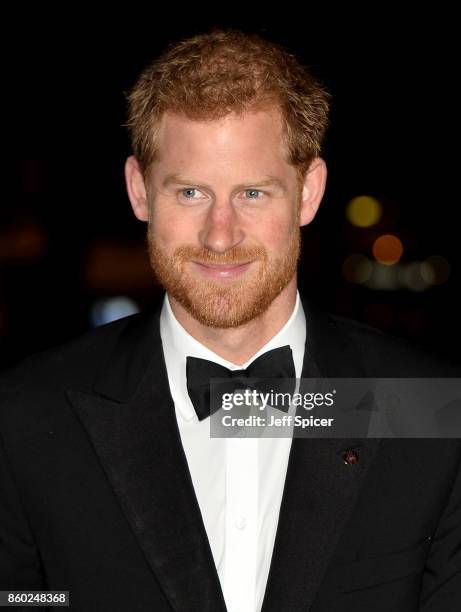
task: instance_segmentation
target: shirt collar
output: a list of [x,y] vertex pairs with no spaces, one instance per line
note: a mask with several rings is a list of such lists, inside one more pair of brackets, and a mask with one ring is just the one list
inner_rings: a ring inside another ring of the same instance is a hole
[[160,331],[171,393],[174,403],[184,420],[198,419],[187,391],[186,370],[186,357],[191,356],[213,361],[231,370],[245,368],[258,357],[269,350],[287,345],[292,349],[295,368],[297,378],[301,377],[306,336],[306,318],[298,290],[295,305],[290,317],[283,327],[256,353],[245,363],[241,365],[237,365],[223,358],[191,336],[179,322],[172,311],[167,292],[165,294],[160,317]]

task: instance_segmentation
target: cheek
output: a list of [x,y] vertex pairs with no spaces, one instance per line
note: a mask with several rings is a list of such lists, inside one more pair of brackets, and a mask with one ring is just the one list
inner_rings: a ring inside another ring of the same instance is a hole
[[286,216],[269,219],[262,223],[256,225],[253,232],[253,236],[260,242],[268,248],[281,249],[287,244],[287,241],[292,235],[297,226],[295,219],[291,216]]
[[188,216],[169,209],[164,209],[160,208],[154,210],[151,219],[151,226],[150,231],[151,237],[164,247],[171,246],[194,243],[196,242],[197,230],[193,219]]

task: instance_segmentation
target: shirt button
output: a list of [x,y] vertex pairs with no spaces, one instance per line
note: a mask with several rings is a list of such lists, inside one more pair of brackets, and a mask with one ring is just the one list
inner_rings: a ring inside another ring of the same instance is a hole
[[244,529],[247,523],[247,521],[245,517],[240,517],[235,521],[235,525],[237,529],[243,530]]

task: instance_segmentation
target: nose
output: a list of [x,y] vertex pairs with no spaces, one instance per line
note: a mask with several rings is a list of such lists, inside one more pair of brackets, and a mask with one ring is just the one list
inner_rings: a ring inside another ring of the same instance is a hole
[[203,226],[199,233],[199,240],[202,245],[207,248],[218,253],[224,253],[242,242],[245,238],[245,234],[240,224],[238,215],[230,201],[224,199],[220,200],[215,200],[209,209]]

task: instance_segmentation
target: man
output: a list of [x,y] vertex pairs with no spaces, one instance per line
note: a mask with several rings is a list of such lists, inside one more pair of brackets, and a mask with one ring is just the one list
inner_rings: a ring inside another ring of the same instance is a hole
[[312,76],[285,50],[258,37],[231,31],[213,31],[176,44],[143,71],[129,95],[129,127],[134,153],[126,162],[127,191],[136,217],[146,222],[150,261],[166,292],[161,303],[150,311],[103,326],[63,346],[30,358],[3,376],[1,410],[0,585],[3,590],[69,590],[72,610],[280,611],[454,611],[461,603],[461,443],[457,440],[210,438],[209,415],[201,414],[193,390],[203,360],[232,372],[252,367],[290,347],[291,371],[298,377],[435,377],[447,375],[446,367],[424,353],[359,324],[320,313],[297,289],[296,270],[300,245],[300,228],[313,220],[325,190],[326,166],[319,154],[327,120],[328,96]]

